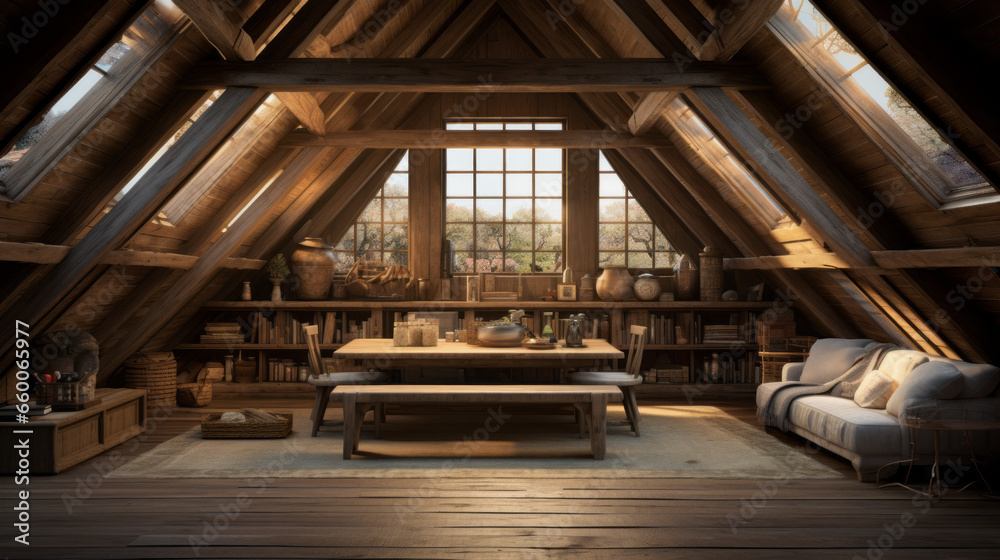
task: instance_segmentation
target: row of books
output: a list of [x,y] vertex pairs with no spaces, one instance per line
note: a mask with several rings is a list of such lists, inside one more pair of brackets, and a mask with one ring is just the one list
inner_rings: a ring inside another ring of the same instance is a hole
[[[339,325],[336,312],[317,312],[313,314],[312,321],[304,321],[294,316],[288,316],[280,326],[262,312],[255,313],[250,333],[250,343],[261,344],[306,344],[306,339],[302,328],[306,324],[316,324],[319,328],[319,340],[321,344],[345,343],[358,338],[371,338],[377,335],[375,327],[369,319],[358,321],[349,320],[346,314],[341,315]],[[215,342],[243,342],[242,338],[240,341],[219,340]],[[202,343],[206,342],[203,335]]]
[[621,330],[615,334],[614,344],[621,345],[627,344],[631,325],[647,326],[646,344],[668,345],[675,344],[713,344],[732,343],[743,344],[755,342],[757,317],[756,313],[750,313],[746,324],[739,324],[739,314],[730,314],[729,323],[703,325],[701,314],[686,312],[660,314],[642,310],[630,310],[625,315]]
[[724,353],[714,353],[709,357],[705,357],[701,369],[696,371],[696,382],[705,383],[761,383],[761,367],[745,357],[736,358]]

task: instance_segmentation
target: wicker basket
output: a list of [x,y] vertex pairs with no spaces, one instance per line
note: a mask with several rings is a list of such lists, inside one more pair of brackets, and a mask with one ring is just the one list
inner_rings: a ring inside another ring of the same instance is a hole
[[125,362],[125,386],[129,388],[145,389],[147,393],[147,408],[153,408],[163,406],[176,406],[177,388],[176,384],[177,372],[177,364],[172,353],[151,353],[134,355]]
[[202,418],[201,427],[203,439],[260,439],[283,438],[288,436],[292,429],[293,417],[292,413],[287,411],[273,412],[266,412],[254,409],[247,409],[239,411],[246,416],[246,422],[224,422],[220,421],[222,413],[205,414]]
[[184,407],[205,407],[212,401],[213,395],[212,383],[186,383],[177,385],[177,405]]

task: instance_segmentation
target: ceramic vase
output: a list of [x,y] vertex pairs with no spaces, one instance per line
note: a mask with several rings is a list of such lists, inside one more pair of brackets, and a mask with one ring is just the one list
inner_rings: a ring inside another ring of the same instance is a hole
[[283,282],[283,278],[277,277],[279,278],[271,277],[269,279],[272,284],[272,288],[271,299],[272,302],[282,302],[281,285]]
[[252,301],[251,287],[249,281],[242,282],[242,287],[241,300],[246,301]]
[[606,266],[602,273],[597,279],[596,284],[596,290],[598,297],[605,301],[622,301],[632,295],[633,289],[633,279],[629,273],[627,267],[621,266]]
[[652,274],[647,274],[640,275],[634,282],[634,293],[637,299],[644,301],[652,301],[657,299],[662,292],[662,289],[658,278]]
[[298,276],[299,282],[297,293],[299,299],[308,300],[323,300],[328,297],[335,270],[335,265],[327,245],[319,238],[307,237],[292,254],[290,258],[290,265],[292,272]]

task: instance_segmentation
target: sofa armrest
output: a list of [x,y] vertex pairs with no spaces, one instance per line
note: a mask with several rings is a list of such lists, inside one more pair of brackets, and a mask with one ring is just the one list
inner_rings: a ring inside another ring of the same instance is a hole
[[784,364],[782,371],[782,381],[799,381],[804,367],[804,362],[793,362]]
[[900,414],[901,421],[911,417],[917,419],[928,421],[940,420],[945,421],[969,421],[990,424],[1000,423],[1000,398],[992,397],[984,398],[962,399],[911,399],[904,402]]

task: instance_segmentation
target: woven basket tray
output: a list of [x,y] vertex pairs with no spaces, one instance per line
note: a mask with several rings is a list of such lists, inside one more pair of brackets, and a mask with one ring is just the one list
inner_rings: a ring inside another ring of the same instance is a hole
[[[247,417],[246,422],[220,422],[221,413],[206,414],[202,418],[201,426],[203,439],[252,439],[285,438],[291,432],[293,420],[292,413],[287,411],[273,412],[266,412],[254,409],[247,409],[239,411]],[[270,415],[282,420],[275,422],[261,420],[262,415]]]

